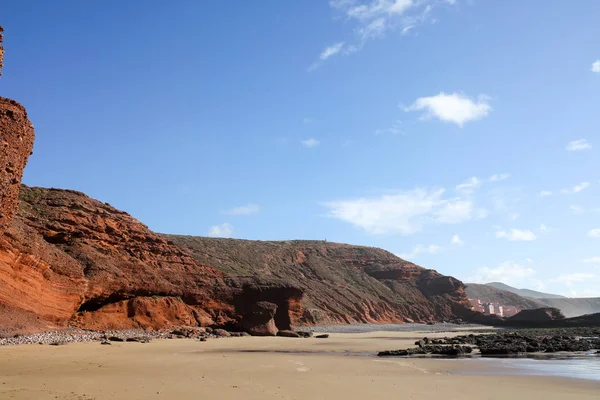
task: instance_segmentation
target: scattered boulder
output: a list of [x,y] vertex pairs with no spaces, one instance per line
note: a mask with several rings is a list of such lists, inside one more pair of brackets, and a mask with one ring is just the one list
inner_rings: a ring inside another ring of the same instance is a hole
[[243,337],[252,336],[249,333],[245,332],[230,332],[230,335],[233,337]]
[[451,356],[458,356],[472,353],[473,349],[469,346],[453,345],[427,345],[408,349],[399,350],[383,351],[378,353],[378,356],[399,356],[422,355],[429,354]]
[[296,332],[300,337],[305,338],[309,338],[313,337],[313,332],[309,331],[300,331]]
[[277,334],[278,330],[275,324],[274,317],[277,309],[277,305],[273,303],[261,301],[254,304],[249,314],[244,317],[242,324],[245,330],[252,336],[274,336]]
[[115,342],[124,342],[124,339],[120,337],[115,336],[111,336],[107,338],[108,341]]
[[322,339],[324,339],[329,338],[329,334],[321,334],[316,336],[315,337],[315,338]]
[[214,335],[218,337],[230,337],[232,336],[231,333],[226,330],[222,329],[214,329],[212,333]]
[[100,344],[103,345],[112,345],[112,343],[110,341],[106,340],[102,340]]
[[286,337],[296,338],[300,338],[301,336],[296,332],[289,330],[280,330],[277,332],[277,336]]

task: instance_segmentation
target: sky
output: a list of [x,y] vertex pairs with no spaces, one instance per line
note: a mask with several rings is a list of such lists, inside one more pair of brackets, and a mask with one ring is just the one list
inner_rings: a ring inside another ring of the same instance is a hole
[[566,1],[437,0],[175,1],[142,0],[89,2],[65,0],[58,2],[4,0],[0,15],[6,51],[0,93],[25,104],[36,131],[36,144],[23,178],[26,185],[74,189],[126,211],[156,232],[266,240],[314,239],[380,247],[416,263],[472,283],[494,281],[571,296],[600,296],[600,2],[594,0]]

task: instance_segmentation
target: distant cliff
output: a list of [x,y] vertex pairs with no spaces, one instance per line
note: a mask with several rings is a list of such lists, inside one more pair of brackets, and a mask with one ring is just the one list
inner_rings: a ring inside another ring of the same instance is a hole
[[[568,318],[589,314],[600,313],[600,298],[568,298],[561,296],[538,292],[526,289],[516,289],[504,284],[496,282],[488,284],[480,284],[466,283],[466,293],[469,298],[479,299],[483,302],[498,303],[502,305],[512,306],[517,308],[523,310],[547,307],[557,308]],[[517,293],[536,294],[537,298],[523,296]],[[508,288],[512,289],[511,291],[500,289],[501,288]],[[542,296],[551,296],[546,298]]]

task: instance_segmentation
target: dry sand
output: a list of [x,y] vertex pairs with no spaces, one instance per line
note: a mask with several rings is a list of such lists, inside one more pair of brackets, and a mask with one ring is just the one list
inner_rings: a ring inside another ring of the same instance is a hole
[[[0,348],[0,399],[245,399],[363,399],[367,400],[400,399],[528,399],[600,399],[600,382],[544,377],[494,375],[492,370],[470,374],[474,360],[454,360],[383,358],[364,356],[382,350],[407,347],[424,335],[414,332],[374,332],[362,334],[332,334],[329,339],[258,338],[254,337],[218,339],[201,342],[194,340],[159,340],[149,344],[133,343],[114,343],[110,346],[93,343],[70,344],[65,346],[24,345]],[[494,368],[493,363],[478,363],[477,368]],[[428,334],[429,338],[446,334]]]

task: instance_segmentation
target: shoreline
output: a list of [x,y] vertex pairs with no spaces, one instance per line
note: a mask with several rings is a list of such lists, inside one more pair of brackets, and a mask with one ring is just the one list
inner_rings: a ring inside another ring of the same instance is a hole
[[[360,399],[376,396],[380,399],[414,398],[427,400],[439,399],[442,391],[446,399],[483,398],[498,400],[510,397],[552,400],[565,399],[595,399],[600,391],[600,382],[553,376],[533,376],[516,369],[503,368],[497,360],[420,358],[380,358],[373,356],[379,351],[392,346],[404,347],[414,342],[412,332],[378,332],[353,334],[332,333],[328,339],[272,337],[247,337],[202,341],[188,339],[158,340],[147,343],[114,343],[107,347],[97,343],[75,343],[64,346],[0,346],[0,398],[15,399],[160,399],[195,399],[201,395],[225,399],[277,399],[332,398]],[[431,337],[442,337],[445,333],[432,333]],[[374,355],[366,358],[359,354]]]

